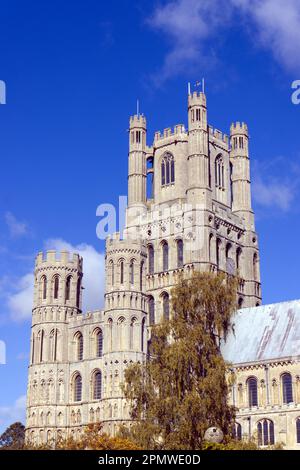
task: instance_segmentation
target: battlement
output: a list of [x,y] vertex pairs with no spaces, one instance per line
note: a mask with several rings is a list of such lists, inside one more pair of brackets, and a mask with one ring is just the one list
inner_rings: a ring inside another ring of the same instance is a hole
[[202,106],[206,107],[206,97],[205,93],[201,92],[194,91],[194,92],[188,95],[188,105],[189,107],[194,106]]
[[39,252],[37,256],[36,255],[35,266],[36,268],[43,267],[47,264],[59,265],[68,265],[72,264],[77,270],[82,270],[83,262],[83,258],[76,253],[71,254],[71,253],[65,250],[59,252],[55,250],[49,250],[45,252]]
[[230,129],[230,134],[231,136],[236,135],[245,134],[243,135],[248,135],[248,125],[243,122],[234,122],[236,123],[232,123]]
[[229,140],[229,139],[228,135],[217,129],[212,127],[213,126],[208,126],[209,134],[209,136],[213,137],[213,138],[218,140],[224,143],[228,144]]
[[146,129],[146,117],[142,114],[137,114],[130,117],[130,128],[134,128],[139,127],[137,128],[142,128]]
[[145,245],[141,239],[134,239],[129,237],[127,238],[121,239],[120,236],[120,232],[117,232],[112,235],[107,237],[106,242],[106,252],[117,249],[119,253],[121,251],[127,252],[138,251],[145,249]]
[[173,130],[172,132],[172,128],[165,128],[162,135],[160,131],[155,132],[154,140],[155,142],[172,137],[178,136],[184,134],[186,137],[186,133],[185,126],[182,124],[179,124],[175,125]]

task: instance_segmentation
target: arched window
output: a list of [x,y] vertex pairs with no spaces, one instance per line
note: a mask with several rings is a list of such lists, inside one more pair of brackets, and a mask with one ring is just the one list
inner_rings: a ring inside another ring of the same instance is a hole
[[216,259],[217,269],[220,269],[221,251],[221,243],[222,243],[220,239],[218,238],[217,237],[216,244]]
[[244,301],[243,297],[239,297],[238,302],[238,307],[240,310],[243,306]]
[[297,443],[300,443],[300,417],[298,417],[296,421],[296,433]]
[[216,158],[215,163],[215,185],[219,188],[223,189],[225,188],[224,179],[224,164],[222,155],[218,155]]
[[76,360],[80,360],[79,361],[83,360],[83,335],[79,332],[75,334],[76,350]]
[[284,373],[281,378],[282,380],[282,387],[283,403],[287,404],[293,402],[293,395],[292,378],[290,373]]
[[143,318],[141,325],[141,350],[143,353],[144,349],[144,345],[145,329],[145,318]]
[[140,291],[143,291],[143,283],[144,267],[144,262],[142,261],[140,265]]
[[257,380],[255,377],[251,377],[247,380],[248,394],[248,399],[249,407],[258,406],[258,401],[257,384]]
[[118,328],[119,344],[120,350],[123,350],[125,337],[125,319],[124,317],[120,317],[118,320]]
[[112,351],[113,345],[113,321],[110,317],[108,320],[108,326],[109,342],[109,350]]
[[154,272],[154,250],[153,245],[149,245],[148,248],[148,266],[149,274],[153,274]]
[[96,400],[100,400],[102,395],[102,375],[100,370],[97,370],[93,375],[93,399]]
[[258,422],[257,427],[258,445],[261,446],[274,445],[275,441],[274,434],[274,422],[268,419],[265,419]]
[[130,284],[132,284],[133,286],[134,282],[134,260],[131,260],[130,263]]
[[81,289],[81,278],[78,278],[77,284],[76,297],[76,305],[79,309],[80,305]]
[[47,280],[46,276],[43,276],[41,280],[42,284],[42,299],[45,300],[47,296]]
[[153,296],[150,296],[149,299],[149,324],[151,325],[155,324],[155,302]]
[[71,283],[72,277],[73,276],[69,276],[66,278],[65,295],[65,300],[67,301],[71,300],[70,299]]
[[73,398],[74,396],[74,401],[77,402],[82,400],[82,379],[80,374],[78,373],[74,376],[73,383],[73,392],[74,390]]
[[257,253],[254,253],[253,258],[253,277],[255,281],[256,281],[260,280],[257,278],[259,277],[258,274],[258,257]]
[[242,439],[242,427],[240,423],[234,423],[233,430],[233,436],[235,439],[240,440]]
[[102,357],[103,351],[103,334],[101,329],[100,329],[98,330],[97,330],[95,335],[96,345],[96,357]]
[[123,259],[120,263],[120,284],[123,284],[124,282],[124,263]]
[[135,325],[137,320],[136,318],[132,318],[130,324],[130,331],[129,344],[129,348],[132,349],[134,348],[134,335]]
[[236,270],[239,271],[240,271],[240,263],[241,259],[242,251],[240,247],[238,247],[236,251]]
[[169,295],[168,293],[164,293],[163,296],[163,313],[164,319],[169,320]]
[[38,334],[39,352],[39,362],[41,362],[43,361],[44,347],[44,330],[40,330]]
[[164,186],[172,184],[175,182],[175,164],[173,155],[169,153],[166,153],[163,158],[161,164],[161,182],[162,186]]
[[56,361],[57,359],[57,343],[58,331],[57,329],[53,329],[50,333],[49,338],[49,360],[52,361]]
[[111,260],[109,264],[110,270],[110,277],[111,285],[113,288],[114,284],[114,262]]
[[180,268],[183,266],[183,242],[180,238],[177,242],[177,267]]
[[35,361],[35,335],[33,332],[32,336],[32,340],[31,355],[31,363],[33,364]]
[[56,276],[54,278],[54,290],[53,295],[54,299],[58,299],[59,289],[59,278],[60,277]]
[[162,244],[163,263],[163,271],[168,271],[169,267],[168,268],[169,263],[169,259],[168,261],[169,256],[169,252],[168,243],[165,241],[163,241]]

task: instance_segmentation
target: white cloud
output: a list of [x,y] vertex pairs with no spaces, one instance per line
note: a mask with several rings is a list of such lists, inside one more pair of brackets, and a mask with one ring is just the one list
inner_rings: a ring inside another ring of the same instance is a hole
[[283,211],[288,211],[291,207],[294,200],[296,194],[295,189],[290,183],[281,181],[277,179],[271,179],[264,181],[260,176],[253,180],[252,188],[252,192],[254,201],[259,205],[265,207],[275,209],[279,209]]
[[298,197],[300,185],[300,168],[298,164],[286,164],[286,158],[279,156],[263,163],[257,160],[253,160],[252,171],[253,175],[252,188],[252,195],[255,203],[262,208],[267,208],[269,214],[270,210],[279,210],[285,212],[293,209],[298,206],[294,204],[295,199]]
[[11,424],[18,421],[25,423],[26,409],[26,395],[21,395],[11,406],[0,406],[0,425],[3,429],[3,430]]
[[7,299],[7,303],[10,313],[11,318],[15,321],[22,321],[28,318],[30,318],[31,314],[33,298],[33,294],[34,278],[33,273],[28,273],[19,279],[13,287],[13,290],[10,294]]
[[9,211],[5,213],[5,221],[9,229],[11,237],[18,237],[26,235],[28,232],[28,228],[26,223],[18,221],[16,217],[10,212]]
[[[83,287],[85,288],[83,292],[83,310],[88,311],[97,309],[103,307],[103,301],[105,281],[104,275],[105,261],[104,254],[96,251],[92,245],[83,243],[78,245],[73,245],[61,239],[50,239],[45,242],[45,249],[53,249],[58,251],[67,250],[71,253],[79,253],[83,258]],[[5,302],[9,311],[12,321],[23,321],[31,318],[32,305],[33,301],[34,277],[31,271],[17,280],[18,281],[4,277],[2,282],[5,286]],[[0,281],[0,289],[1,289],[1,279]],[[2,288],[2,296],[4,291]]]
[[300,56],[299,52],[300,36],[300,0],[173,0],[157,7],[147,21],[148,25],[155,30],[164,34],[170,44],[170,48],[165,58],[162,68],[156,78],[158,84],[171,77],[188,70],[197,65],[197,70],[217,62],[215,46],[221,39],[226,37],[226,31],[238,25],[249,31],[252,43],[269,50],[281,65],[294,72],[298,72],[300,68]]

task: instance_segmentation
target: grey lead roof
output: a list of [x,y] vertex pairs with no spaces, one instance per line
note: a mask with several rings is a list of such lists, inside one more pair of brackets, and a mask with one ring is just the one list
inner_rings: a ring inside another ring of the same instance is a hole
[[222,353],[225,360],[234,364],[249,363],[260,361],[266,361],[271,359],[288,358],[294,357],[300,359],[300,300],[286,302],[242,309],[238,311],[233,318],[234,332],[229,335],[226,342],[222,346]]

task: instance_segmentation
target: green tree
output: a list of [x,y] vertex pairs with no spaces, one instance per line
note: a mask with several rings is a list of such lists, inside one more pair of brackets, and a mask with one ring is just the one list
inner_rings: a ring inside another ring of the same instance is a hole
[[220,353],[221,338],[225,338],[231,328],[231,318],[236,308],[236,297],[237,279],[222,274],[204,273],[196,273],[189,279],[181,278],[172,292],[172,319],[153,327],[149,352],[149,359],[143,364],[133,364],[125,370],[124,394],[131,404],[131,416],[135,423],[130,430],[121,429],[121,435],[128,436],[145,449],[202,449],[205,430],[212,425],[220,427],[228,440],[230,435],[235,416],[235,409],[227,404],[228,388],[226,377],[226,365]]
[[20,450],[24,447],[25,431],[25,426],[20,422],[15,422],[8,427],[0,437],[0,449]]

